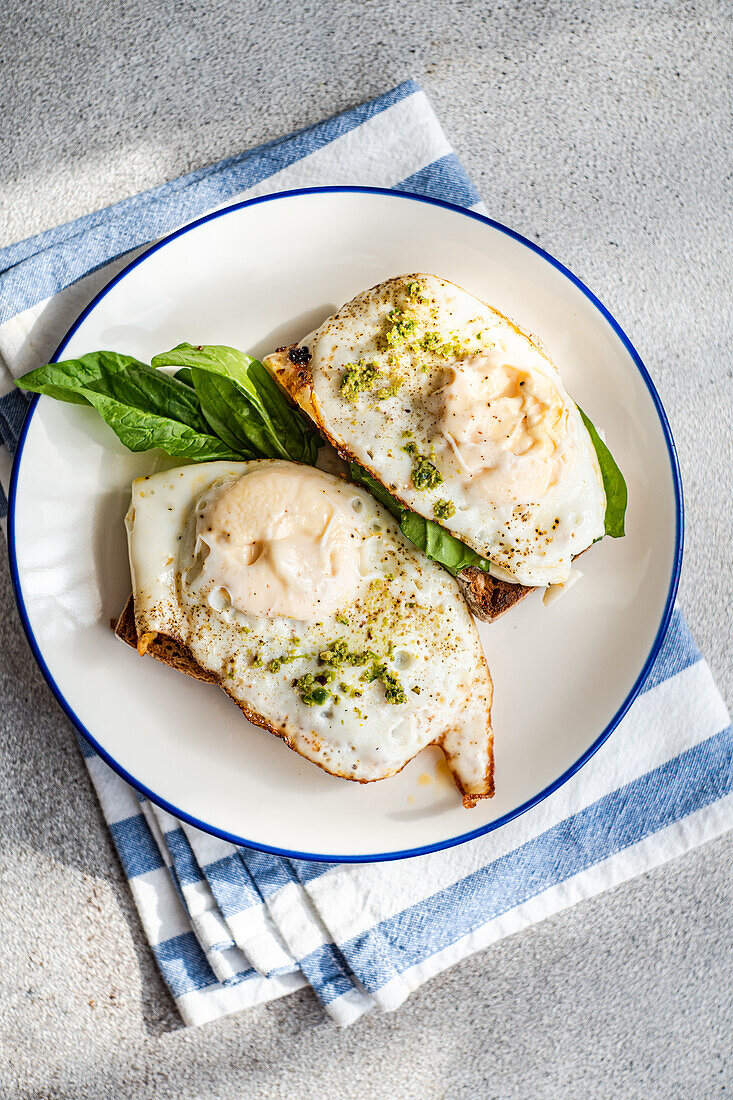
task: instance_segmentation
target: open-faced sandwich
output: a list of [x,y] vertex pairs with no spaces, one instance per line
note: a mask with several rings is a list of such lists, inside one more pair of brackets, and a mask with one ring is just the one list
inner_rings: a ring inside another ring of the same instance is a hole
[[364,490],[318,469],[284,461],[263,460],[244,463],[215,462],[188,466],[135,480],[126,520],[133,587],[134,616],[122,617],[117,633],[145,652],[219,684],[251,721],[278,735],[294,750],[334,775],[364,783],[395,774],[427,744],[439,744],[467,806],[493,793],[491,711],[492,684],[476,628],[455,580],[408,542],[389,513]]
[[456,569],[474,613],[490,621],[534,588],[568,584],[574,559],[606,533],[622,534],[626,487],[598,434],[566,392],[557,369],[543,348],[504,316],[461,288],[431,274],[396,277],[357,296],[299,343],[264,359],[269,369],[342,456],[352,461],[352,475],[377,493],[384,489],[411,527],[410,512],[454,535],[466,549]]
[[305,338],[266,357],[265,365],[232,347],[181,345],[147,363],[103,350],[33,371],[18,383],[28,390],[95,407],[125,445],[135,451],[159,449],[187,464],[134,481],[126,521],[133,593],[115,626],[119,636],[138,651],[222,688],[251,721],[278,735],[295,751],[336,776],[367,783],[393,775],[429,743],[440,746],[467,807],[493,794],[492,682],[473,618],[494,619],[533,588],[558,589],[574,578],[573,560],[605,534],[623,535],[627,487],[597,430],[568,396],[555,365],[538,342],[477,298],[434,275],[397,277],[356,297]]

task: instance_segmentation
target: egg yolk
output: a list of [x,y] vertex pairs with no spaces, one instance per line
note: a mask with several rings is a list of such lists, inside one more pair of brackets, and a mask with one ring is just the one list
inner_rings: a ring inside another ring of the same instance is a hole
[[306,467],[274,467],[254,471],[215,488],[198,503],[196,517],[196,552],[202,566],[201,582],[214,592],[219,591],[234,607],[245,613],[264,616],[283,616],[304,621],[316,621],[353,599],[360,584],[359,555],[360,537],[350,495],[320,471]]
[[468,488],[496,504],[529,504],[541,501],[551,487],[566,476],[574,460],[575,449],[572,443],[568,412],[558,391],[550,379],[540,372],[507,364],[498,352],[473,356],[447,368],[449,379],[432,397],[432,410],[438,419],[440,436],[435,446],[442,446],[443,460],[464,482]]

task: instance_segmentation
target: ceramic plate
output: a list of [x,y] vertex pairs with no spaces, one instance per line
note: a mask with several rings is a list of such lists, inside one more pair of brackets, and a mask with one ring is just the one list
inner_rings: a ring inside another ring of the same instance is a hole
[[569,392],[605,432],[629,485],[627,537],[604,540],[582,559],[583,579],[549,609],[535,592],[500,621],[479,627],[494,682],[496,797],[468,811],[438,765],[439,750],[426,749],[396,778],[363,786],[332,778],[296,755],[275,737],[248,724],[222,692],[137,655],[114,637],[109,627],[130,592],[123,521],[132,478],[161,466],[160,457],[128,454],[93,411],[42,397],[32,406],[16,461],[10,501],[11,561],[21,613],[38,662],[67,714],[117,772],[174,814],[212,832],[253,847],[324,861],[391,859],[444,847],[500,826],[557,788],[593,754],[625,713],[649,670],[671,612],[679,572],[682,538],[681,490],[673,443],[661,403],[637,354],[610,314],[574,276],[539,248],[496,223],[447,204],[398,193],[354,187],[284,193],[231,206],[191,224],[149,249],[111,282],[77,321],[56,354],[59,360],[104,347],[146,359],[181,342],[230,344],[259,356],[299,338],[357,292],[401,272],[429,271],[458,283],[540,336],[559,365]]

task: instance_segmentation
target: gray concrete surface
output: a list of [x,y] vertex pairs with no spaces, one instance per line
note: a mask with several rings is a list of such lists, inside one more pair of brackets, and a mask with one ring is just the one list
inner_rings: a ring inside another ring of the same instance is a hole
[[[0,244],[12,241],[364,100],[413,75],[422,82],[494,217],[539,241],[586,280],[627,328],[658,384],[678,442],[687,500],[687,549],[680,601],[730,705],[733,695],[731,651],[733,550],[733,340],[731,332],[731,8],[729,3],[454,2],[228,2],[5,0],[0,58]],[[196,1031],[183,1030],[150,957],[72,736],[21,639],[4,558],[0,553],[0,735],[0,886],[2,901],[0,952],[0,1093],[22,1098],[437,1097],[719,1097],[731,1092],[731,1031],[733,1023],[733,841],[722,840],[494,947],[427,985],[394,1016],[366,1019],[344,1034],[332,1027],[308,992]]]

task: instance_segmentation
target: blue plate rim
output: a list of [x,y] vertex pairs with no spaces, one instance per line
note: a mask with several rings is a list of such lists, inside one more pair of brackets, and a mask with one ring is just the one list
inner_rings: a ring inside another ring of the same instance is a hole
[[678,457],[669,422],[657,390],[638,352],[617,320],[589,288],[568,268],[544,249],[515,231],[487,216],[444,200],[403,191],[356,185],[292,189],[236,202],[201,217],[179,228],[148,247],[110,280],[77,317],[55,351],[51,361],[57,361],[73,336],[89,314],[114,286],[151,255],[179,237],[206,223],[243,208],[303,195],[352,193],[378,195],[440,207],[490,226],[533,251],[568,279],[598,310],[624,346],[644,381],[660,421],[670,463],[675,497],[676,526],[673,564],[669,588],[660,624],[648,655],[633,685],[611,720],[583,754],[553,782],[532,797],[494,821],[453,838],[416,848],[358,856],[300,852],[250,841],[204,822],[164,799],[134,777],[108,753],[70,707],[47,665],[30,625],[21,586],[15,539],[15,516],[19,473],[27,435],[40,395],[36,395],[29,405],[14,458],[8,496],[8,542],[11,577],[21,622],[35,660],[57,701],[76,729],[118,775],[155,804],[191,825],[231,843],[275,855],[317,863],[350,864],[390,861],[425,855],[471,841],[494,831],[528,811],[560,788],[588,762],[618,726],[643,687],[661,647],[669,625],[679,584],[684,544],[684,501]]

